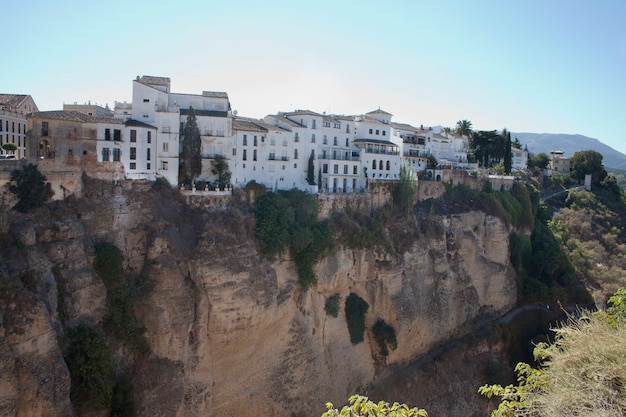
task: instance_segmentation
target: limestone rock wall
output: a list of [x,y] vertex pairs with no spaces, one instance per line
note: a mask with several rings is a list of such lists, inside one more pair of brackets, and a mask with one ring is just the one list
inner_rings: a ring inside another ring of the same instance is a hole
[[[150,353],[133,356],[112,340],[118,371],[132,376],[137,416],[320,416],[327,400],[339,405],[393,368],[410,362],[443,341],[472,332],[476,320],[506,312],[516,303],[515,275],[509,262],[507,225],[478,211],[429,219],[438,226],[436,232],[419,235],[406,253],[391,255],[380,250],[336,250],[315,266],[319,284],[305,292],[300,289],[293,264],[286,258],[270,262],[260,258],[252,235],[254,222],[244,208],[229,207],[210,212],[191,207],[172,195],[122,184],[101,186],[95,183],[85,188],[87,196],[80,200],[54,204],[33,215],[18,217],[12,226],[21,249],[15,249],[13,264],[3,255],[1,272],[18,287],[0,291],[0,367],[3,376],[0,386],[0,416],[77,415],[69,400],[69,375],[60,353],[63,329],[82,324],[98,327],[104,313],[106,290],[93,270],[93,243],[106,239],[122,249],[128,269],[148,284],[148,294],[140,303],[135,314],[145,329]],[[356,293],[369,304],[365,342],[351,345],[342,304],[350,293]],[[370,331],[377,319],[383,319],[395,328],[398,346],[384,359]],[[337,318],[327,315],[324,308],[327,298],[339,293],[342,307]],[[23,302],[11,303],[10,291],[26,298]],[[28,284],[19,275],[29,270]]]

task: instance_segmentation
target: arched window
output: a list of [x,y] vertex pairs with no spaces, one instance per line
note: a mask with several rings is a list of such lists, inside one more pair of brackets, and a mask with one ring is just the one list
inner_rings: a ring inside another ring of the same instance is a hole
[[387,161],[386,164],[386,170],[390,170],[390,161]]
[[376,160],[373,160],[372,163],[372,169],[375,170],[377,165],[376,162]]
[[379,163],[379,170],[383,170],[383,165],[384,167],[383,162],[383,161],[382,159]]

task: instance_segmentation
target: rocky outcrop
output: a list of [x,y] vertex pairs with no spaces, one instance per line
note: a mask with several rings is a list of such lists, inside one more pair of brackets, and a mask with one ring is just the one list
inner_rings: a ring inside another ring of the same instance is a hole
[[[431,229],[416,236],[404,252],[336,249],[315,266],[319,284],[304,292],[298,285],[294,266],[287,257],[270,263],[259,256],[253,236],[253,220],[244,202],[216,211],[207,211],[185,204],[174,192],[124,184],[110,185],[94,182],[81,200],[53,204],[32,215],[17,217],[12,227],[21,249],[14,250],[15,263],[3,256],[4,274],[21,286],[20,270],[30,272],[30,284],[14,290],[28,299],[15,304],[6,289],[1,293],[0,362],[3,377],[0,392],[1,416],[77,415],[69,400],[69,375],[61,355],[62,329],[84,324],[98,328],[104,312],[106,290],[92,268],[94,242],[107,240],[123,251],[127,268],[149,289],[135,311],[149,346],[148,354],[129,354],[120,343],[112,340],[118,371],[132,377],[136,410],[138,416],[313,416],[321,414],[327,401],[339,404],[380,377],[425,354],[438,343],[470,333],[479,321],[504,313],[516,303],[515,274],[510,265],[508,249],[509,229],[501,220],[478,211],[430,218]],[[369,304],[364,342],[352,345],[342,307],[337,318],[326,314],[324,308],[327,298],[338,293],[343,301],[353,292]],[[370,330],[377,319],[383,319],[396,330],[397,348],[383,358]],[[419,229],[420,218],[407,225]]]

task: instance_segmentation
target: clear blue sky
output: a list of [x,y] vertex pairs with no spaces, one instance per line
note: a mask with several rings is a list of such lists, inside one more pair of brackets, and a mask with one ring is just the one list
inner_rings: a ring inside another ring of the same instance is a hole
[[583,134],[597,139],[626,154],[626,130],[618,125],[626,121],[626,0],[426,1],[411,0],[363,1],[167,1],[83,1],[0,0],[3,33],[0,93],[31,94],[41,110],[61,109],[64,102],[109,104],[132,99],[132,81],[138,74],[171,77],[174,92],[200,94],[203,90],[226,91],[239,115],[253,117],[297,109],[343,114],[360,114],[380,107],[394,115],[393,121],[415,124],[454,126],[457,120],[468,118],[476,129],[508,129],[514,132]]

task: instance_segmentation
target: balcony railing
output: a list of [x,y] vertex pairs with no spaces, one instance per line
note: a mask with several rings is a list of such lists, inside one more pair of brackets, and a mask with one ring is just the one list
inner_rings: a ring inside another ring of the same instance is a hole
[[285,156],[282,156],[278,157],[272,154],[270,154],[268,158],[268,160],[273,161],[289,161],[289,157]]
[[394,155],[398,155],[400,154],[399,151],[393,151],[381,149],[370,148],[366,148],[365,150],[364,148],[365,153],[374,154]]
[[404,157],[427,157],[431,156],[431,153],[429,151],[409,150],[407,152],[406,150],[403,154]]

